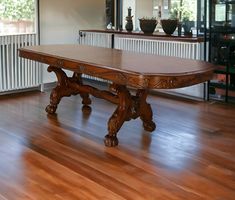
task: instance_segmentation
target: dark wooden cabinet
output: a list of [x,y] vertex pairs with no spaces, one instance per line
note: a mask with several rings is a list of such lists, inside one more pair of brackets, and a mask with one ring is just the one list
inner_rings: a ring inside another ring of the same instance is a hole
[[208,29],[209,51],[209,61],[217,65],[218,66],[215,72],[214,79],[209,82],[209,86],[208,90],[209,92],[208,97],[211,99],[215,99],[227,101],[232,100],[230,101],[235,101],[235,17],[235,1],[221,1],[209,0],[209,25]]

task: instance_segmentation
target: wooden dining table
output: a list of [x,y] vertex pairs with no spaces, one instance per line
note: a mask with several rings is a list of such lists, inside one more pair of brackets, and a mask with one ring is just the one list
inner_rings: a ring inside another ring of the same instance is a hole
[[[151,106],[147,101],[148,91],[152,89],[170,89],[184,87],[204,82],[209,80],[213,77],[214,65],[204,61],[184,59],[173,57],[152,55],[148,54],[130,52],[121,50],[106,48],[81,45],[40,45],[19,48],[19,56],[25,58],[43,63],[49,65],[48,71],[56,74],[58,80],[57,85],[52,91],[50,97],[50,103],[46,108],[46,112],[50,114],[55,114],[58,105],[63,97],[80,94],[83,106],[82,111],[90,111],[91,100],[89,96],[90,95],[107,100],[117,105],[116,109],[108,121],[108,133],[104,139],[105,145],[111,147],[118,145],[118,141],[117,134],[124,122],[133,119],[140,118],[143,122],[144,129],[151,132],[155,130],[156,126],[153,120],[153,115]],[[101,90],[90,85],[83,83],[82,74],[84,74],[109,81],[109,89],[105,90]],[[74,73],[71,77],[67,76],[64,70],[69,70]],[[133,96],[130,91],[130,88],[134,88],[136,92]]]

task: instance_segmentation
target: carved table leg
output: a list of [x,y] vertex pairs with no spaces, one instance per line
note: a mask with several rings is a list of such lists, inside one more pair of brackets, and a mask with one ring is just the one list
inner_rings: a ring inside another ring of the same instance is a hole
[[91,103],[91,99],[89,98],[89,94],[87,93],[81,93],[80,95],[83,100],[82,101],[83,106],[82,109],[83,112],[90,112],[92,110],[90,106],[89,106]]
[[84,92],[82,93],[79,92],[79,89],[77,89],[73,87],[70,87],[73,85],[82,86],[81,74],[75,73],[74,72],[73,77],[67,77],[66,73],[61,69],[57,67],[49,66],[48,69],[49,72],[53,72],[52,71],[56,74],[58,81],[57,85],[52,91],[50,97],[50,103],[46,108],[46,112],[48,112],[50,114],[54,114],[56,111],[58,105],[62,97],[67,96],[76,95],[80,93],[83,100],[82,104],[83,103],[86,107],[87,106],[91,104],[91,101],[89,97],[89,94]]
[[53,67],[54,66],[49,66],[48,69],[49,72],[55,72],[56,75],[58,80],[57,86],[52,90],[50,97],[50,103],[46,108],[46,112],[50,114],[54,114],[56,112],[57,106],[59,103],[62,97],[65,96],[68,91],[66,87],[67,85],[67,80],[68,78],[64,71],[59,68]]
[[119,103],[117,108],[111,117],[108,122],[108,135],[106,135],[104,141],[105,145],[109,147],[113,147],[118,145],[118,140],[116,136],[118,131],[126,120],[129,120],[130,117],[129,117],[131,105],[131,96],[125,86],[123,86],[113,85],[113,87],[112,89],[116,91],[119,99]]
[[[89,105],[91,104],[91,100],[89,96],[89,93],[81,92],[80,91],[80,95],[82,99],[82,105],[83,103],[82,111],[85,112],[89,112],[91,111],[91,107]],[[74,73],[73,76],[73,80],[75,80],[79,85],[83,85],[81,77],[81,74],[77,73]]]
[[50,98],[50,104],[45,108],[47,109],[45,109],[47,113],[52,114],[54,114],[56,112],[57,106],[59,103],[61,99],[61,97],[58,92],[59,89],[58,88],[54,88],[51,93]]
[[156,126],[156,124],[154,123],[152,118],[153,116],[152,110],[150,104],[149,105],[146,101],[147,95],[147,91],[145,90],[139,90],[141,89],[137,90],[137,94],[136,95],[139,99],[139,112],[140,117],[143,122],[143,126],[146,131],[150,131],[151,132],[155,130]]
[[117,133],[122,126],[124,122],[133,119],[140,117],[143,122],[144,130],[151,131],[155,130],[156,126],[152,119],[153,116],[151,106],[146,101],[147,95],[147,91],[142,89],[137,90],[136,96],[132,96],[125,86],[121,85],[112,84],[111,87],[112,92],[101,91],[91,86],[83,85],[81,77],[81,74],[75,72],[72,77],[67,77],[66,73],[61,69],[57,67],[49,66],[48,69],[49,72],[55,72],[58,80],[57,86],[52,90],[50,97],[50,104],[46,107],[46,111],[50,114],[55,113],[58,105],[62,97],[80,94],[82,101],[83,107],[83,111],[90,111],[91,109],[89,105],[91,104],[91,100],[89,97],[89,93],[96,97],[105,99],[109,101],[118,105],[116,109],[111,117],[108,122],[108,133],[105,137],[104,142],[106,146],[110,147],[117,146],[118,142]]

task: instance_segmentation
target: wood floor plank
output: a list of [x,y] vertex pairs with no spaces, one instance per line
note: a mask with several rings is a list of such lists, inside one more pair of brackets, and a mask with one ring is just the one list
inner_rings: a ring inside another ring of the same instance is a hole
[[155,95],[149,96],[148,101],[151,103],[157,128],[152,134],[144,131],[140,120],[135,120],[125,123],[118,134],[120,145],[115,148],[106,148],[103,143],[103,138],[107,131],[107,122],[116,106],[99,99],[92,98],[92,112],[88,114],[81,113],[81,100],[79,96],[62,99],[56,115],[52,116],[46,114],[44,110],[49,101],[49,93],[32,92],[28,93],[0,97],[0,199],[14,200],[25,199],[110,199],[114,200],[118,199],[177,200],[187,199],[198,200],[235,200],[235,105],[164,97]]
[[[1,139],[5,138],[4,143],[8,140],[8,145],[0,148],[1,157],[5,162],[1,162],[0,185],[0,191],[5,198],[10,199],[64,199],[64,198],[73,200],[74,199],[123,199],[123,198],[102,187],[98,184],[86,178],[62,165],[61,165],[29,148],[24,143],[20,143],[13,135],[10,136],[5,133],[0,134]],[[11,151],[12,147],[16,148]],[[109,195],[104,196],[107,192]]]

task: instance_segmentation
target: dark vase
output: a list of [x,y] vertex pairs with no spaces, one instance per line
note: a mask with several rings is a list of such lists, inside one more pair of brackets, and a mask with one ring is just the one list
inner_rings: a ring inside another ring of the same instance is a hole
[[131,20],[127,20],[127,22],[125,28],[128,32],[132,32],[133,28],[133,24],[132,19]]
[[153,19],[139,19],[140,25],[141,30],[146,34],[151,34],[153,33],[155,29],[157,24],[157,20]]
[[191,30],[193,26],[194,28],[194,21],[184,21],[182,25],[182,26],[184,29],[184,35],[192,35],[192,31]]
[[132,17],[131,12],[132,10],[130,6],[128,9],[128,16],[126,18],[127,23],[126,24],[125,28],[128,32],[132,32],[133,28],[133,20],[132,22],[133,15]]
[[162,27],[164,32],[168,35],[169,35],[173,34],[176,29],[176,28],[178,24],[178,20],[174,19],[162,19],[161,22]]

